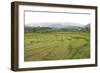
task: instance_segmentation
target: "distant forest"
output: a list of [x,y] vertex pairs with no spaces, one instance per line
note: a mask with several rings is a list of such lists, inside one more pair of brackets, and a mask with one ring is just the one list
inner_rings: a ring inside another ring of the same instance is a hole
[[48,27],[39,27],[41,26],[37,27],[31,27],[25,26],[24,31],[25,32],[37,32],[41,33],[46,32],[64,32],[73,31],[73,32],[77,31],[90,32],[90,24],[85,25],[84,27],[74,26],[70,26],[62,28],[58,28]]

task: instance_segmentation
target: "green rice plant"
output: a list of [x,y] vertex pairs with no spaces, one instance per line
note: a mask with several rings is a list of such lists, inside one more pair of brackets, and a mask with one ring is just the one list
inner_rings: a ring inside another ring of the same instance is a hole
[[24,47],[25,47],[24,52],[24,60],[27,61],[34,61],[49,60],[62,60],[67,59],[65,60],[70,59],[79,59],[90,58],[90,36],[89,34],[91,33],[87,32],[89,33],[85,32],[54,32],[50,33],[52,32],[42,33],[43,32],[39,33],[37,32],[31,33],[33,32],[28,32],[23,36],[25,36]]

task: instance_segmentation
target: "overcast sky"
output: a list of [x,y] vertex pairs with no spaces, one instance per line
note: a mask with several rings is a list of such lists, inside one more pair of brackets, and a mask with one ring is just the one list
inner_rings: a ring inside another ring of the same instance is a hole
[[58,23],[59,22],[63,23],[68,22],[75,23],[79,23],[85,25],[89,23],[90,23],[90,17],[91,19],[90,14],[76,14],[62,13],[55,13],[41,12],[25,12],[25,25],[31,24],[35,25],[33,26],[37,25],[32,23],[51,23],[49,22],[53,23],[52,22],[56,23],[57,22]]

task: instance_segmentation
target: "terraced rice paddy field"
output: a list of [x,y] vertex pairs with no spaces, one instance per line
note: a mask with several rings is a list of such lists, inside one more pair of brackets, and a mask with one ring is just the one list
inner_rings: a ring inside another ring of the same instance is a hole
[[25,35],[24,40],[25,38],[24,43],[24,48],[25,46],[24,53],[24,61],[38,61],[53,60],[60,60],[75,59],[79,59],[90,58],[90,33],[88,32],[53,32],[43,33],[39,33],[25,32],[24,37]]

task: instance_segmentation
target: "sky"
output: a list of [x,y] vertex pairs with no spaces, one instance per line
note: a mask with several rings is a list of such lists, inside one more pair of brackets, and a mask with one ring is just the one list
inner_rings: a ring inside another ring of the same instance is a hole
[[73,23],[78,23],[82,25],[88,25],[86,24],[90,23],[91,18],[90,20],[91,17],[90,16],[92,15],[88,14],[82,14],[68,13],[54,13],[50,12],[52,13],[48,12],[50,13],[46,12],[25,12],[25,25],[32,24],[33,26],[37,25],[33,23],[64,23],[68,22]]

